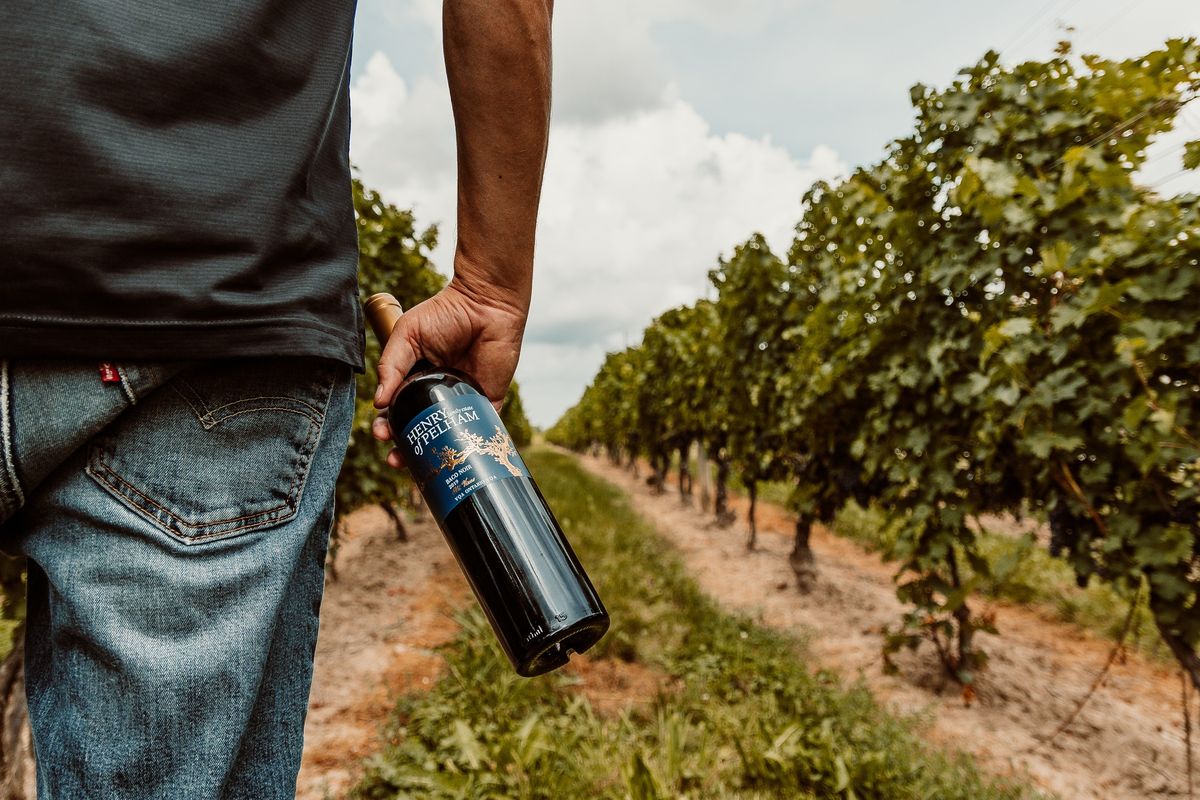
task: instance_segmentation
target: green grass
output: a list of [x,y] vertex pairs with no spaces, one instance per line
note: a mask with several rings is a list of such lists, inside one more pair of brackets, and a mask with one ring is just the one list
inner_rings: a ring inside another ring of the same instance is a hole
[[[786,508],[794,488],[792,484],[781,481],[762,481],[758,483],[757,490],[758,501],[770,503]],[[730,478],[729,489],[732,493],[742,496],[749,496],[743,482],[737,473],[733,473]]]
[[[979,552],[992,567],[1002,563],[1012,566],[997,571],[1005,574],[999,578],[985,580],[980,587],[985,596],[1047,609],[1056,617],[1114,640],[1119,638],[1129,610],[1130,599],[1111,586],[1093,579],[1084,589],[1077,585],[1074,572],[1064,560],[1053,557],[1028,535],[1012,536],[989,532],[985,528],[977,537]],[[879,511],[860,507],[851,502],[836,518],[833,529],[836,534],[855,541],[886,556],[896,541],[896,530]],[[1134,614],[1127,644],[1153,658],[1168,661],[1173,657],[1159,636],[1143,592]]]
[[614,628],[589,656],[636,662],[673,679],[672,688],[637,711],[602,717],[572,687],[573,676],[563,671],[535,679],[518,678],[503,658],[482,615],[473,607],[461,615],[462,631],[444,650],[448,672],[430,691],[401,696],[381,754],[372,760],[353,796],[361,798],[739,798],[969,798],[976,799],[1037,797],[1028,787],[985,778],[965,757],[951,757],[921,742],[916,719],[900,719],[882,710],[863,687],[844,687],[830,673],[809,673],[802,644],[719,609],[689,578],[671,548],[632,509],[617,488],[584,472],[571,456],[534,448],[525,458],[611,611]]

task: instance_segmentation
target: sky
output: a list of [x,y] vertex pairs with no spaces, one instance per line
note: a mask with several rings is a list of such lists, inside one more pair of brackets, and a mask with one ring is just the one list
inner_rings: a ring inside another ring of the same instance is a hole
[[[1017,0],[982,2],[850,0],[557,0],[554,21],[554,87],[551,135],[539,222],[533,298],[518,375],[525,407],[534,425],[549,426],[577,400],[608,352],[636,342],[653,316],[708,294],[707,270],[753,232],[762,232],[776,252],[787,252],[806,187],[878,159],[889,140],[909,133],[912,120],[907,89],[918,82],[941,87],[992,47],[1008,62],[1049,56],[1056,41],[1070,37],[1077,50],[1121,58],[1153,49],[1169,36],[1200,36],[1200,3],[1195,0]],[[351,158],[363,180],[393,204],[414,210],[419,226],[438,223],[442,237],[432,258],[441,272],[451,273],[454,237],[455,171],[453,124],[440,44],[439,0],[359,0],[351,84]],[[1181,172],[1181,142],[1200,137],[1199,102],[1182,112],[1177,130],[1152,147],[1142,180],[1166,193],[1200,190],[1200,174]]]

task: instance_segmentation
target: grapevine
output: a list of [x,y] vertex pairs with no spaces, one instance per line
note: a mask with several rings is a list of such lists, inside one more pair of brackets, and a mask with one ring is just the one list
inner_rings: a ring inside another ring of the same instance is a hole
[[[931,641],[951,675],[968,686],[987,660],[974,634],[993,626],[970,606],[973,590],[990,576],[971,521],[988,513],[1029,513],[1049,521],[1052,551],[1070,561],[1081,583],[1103,579],[1132,596],[1144,587],[1160,633],[1196,686],[1200,684],[1200,197],[1161,196],[1138,184],[1134,175],[1154,137],[1171,130],[1178,110],[1200,92],[1200,46],[1189,38],[1127,61],[1073,55],[1065,43],[1055,58],[1007,66],[991,51],[944,89],[913,87],[914,130],[889,145],[882,159],[837,182],[817,183],[807,194],[787,259],[775,258],[760,236],[752,236],[710,274],[719,295],[709,312],[702,303],[662,315],[648,327],[642,344],[610,357],[581,399],[549,433],[552,440],[581,449],[597,445],[659,464],[683,434],[702,442],[718,468],[729,462],[751,494],[762,480],[787,480],[797,521],[792,563],[801,584],[810,586],[817,566],[806,544],[813,522],[828,522],[851,500],[875,506],[897,523],[898,594],[912,609],[886,637],[886,652]],[[679,318],[695,318],[694,348],[668,347]],[[1185,147],[1185,167],[1200,164],[1200,142]],[[697,373],[709,378],[702,386],[683,379]],[[662,421],[686,420],[678,433]]]

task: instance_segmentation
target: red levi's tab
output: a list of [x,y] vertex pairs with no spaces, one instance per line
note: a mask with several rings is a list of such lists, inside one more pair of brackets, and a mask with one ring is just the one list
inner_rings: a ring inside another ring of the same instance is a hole
[[121,377],[115,365],[109,362],[101,362],[98,368],[101,382],[107,384],[121,382]]

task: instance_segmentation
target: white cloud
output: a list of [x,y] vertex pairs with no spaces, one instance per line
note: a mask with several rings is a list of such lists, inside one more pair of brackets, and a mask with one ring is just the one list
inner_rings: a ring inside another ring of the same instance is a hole
[[788,4],[782,0],[748,0],[732,4],[722,0],[607,0],[603,2],[562,2],[555,7],[554,42],[555,118],[565,121],[595,121],[653,108],[670,97],[669,74],[653,34],[657,26],[673,23],[692,24],[721,32],[758,30]]
[[[707,273],[719,255],[756,230],[764,233],[775,248],[785,251],[800,212],[799,198],[813,180],[846,170],[832,149],[820,147],[803,163],[769,141],[736,134],[715,136],[704,119],[684,100],[672,99],[669,87],[654,106],[604,118],[554,122],[540,216],[534,300],[519,376],[530,417],[538,424],[550,424],[577,397],[602,360],[604,351],[637,339],[641,329],[657,313],[705,294]],[[445,272],[451,263],[455,195],[453,129],[445,86],[423,81],[409,87],[383,54],[375,54],[353,86],[352,157],[366,181],[392,202],[415,207],[420,224],[441,222],[443,234],[435,259]]]
[[[389,202],[415,209],[418,224],[443,223],[443,243],[439,250],[448,253],[446,242],[452,243],[450,224],[453,220],[455,199],[456,151],[451,105],[446,84],[423,78],[416,81],[410,89],[407,81],[396,72],[387,56],[378,51],[369,60],[363,72],[352,84],[351,158],[368,185],[382,192]],[[445,255],[440,262],[449,269],[450,259]]]
[[568,121],[596,121],[653,107],[660,103],[667,83],[666,74],[650,34],[650,23],[645,17],[621,15],[623,3],[560,3],[553,23],[554,55],[554,119]]
[[[707,271],[715,265],[716,257],[755,231],[762,231],[776,249],[786,250],[800,212],[800,197],[815,178],[831,176],[845,170],[831,149],[821,147],[804,163],[767,141],[737,135],[717,136],[689,104],[677,99],[656,109],[594,125],[560,125],[553,131],[540,219],[537,277],[528,340],[569,349],[605,338],[635,341],[645,324],[664,309],[696,299],[707,291]],[[565,401],[572,401],[581,383],[573,379],[566,399],[555,392],[543,400],[530,394],[527,403],[544,420],[555,417]],[[600,361],[581,352],[578,361],[584,382]]]
[[1184,148],[1186,143],[1200,139],[1200,108],[1194,103],[1182,108],[1176,117],[1173,129],[1154,140],[1146,150],[1146,161],[1135,176],[1143,185],[1153,188],[1164,196],[1200,192],[1200,170],[1184,170],[1183,163]]
[[442,14],[443,0],[409,0],[405,2],[391,3],[387,6],[393,19],[406,20],[416,20],[423,23],[440,37]]

